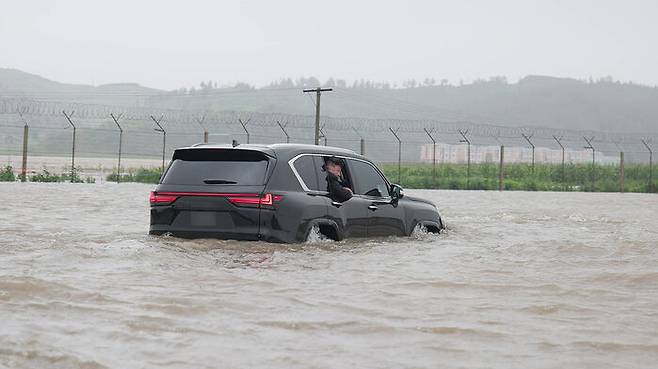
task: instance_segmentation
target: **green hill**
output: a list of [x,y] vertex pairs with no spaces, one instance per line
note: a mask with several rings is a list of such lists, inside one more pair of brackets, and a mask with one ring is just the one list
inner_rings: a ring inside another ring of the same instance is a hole
[[[406,82],[403,88],[392,88],[389,84],[361,81],[350,85],[340,80],[331,80],[322,84],[335,87],[334,91],[324,94],[322,100],[322,112],[324,116],[396,119],[424,119],[483,123],[512,126],[536,126],[571,129],[622,132],[658,132],[658,88],[614,81],[610,78],[593,81],[537,76],[528,76],[515,83],[508,83],[503,77],[477,81],[470,84],[451,85],[444,81],[438,86],[432,80],[422,83]],[[64,84],[13,69],[0,69],[0,97],[30,97],[40,99],[109,105],[138,106],[170,109],[257,111],[310,115],[314,114],[313,96],[300,91],[305,87],[315,87],[320,82],[315,79],[282,80],[267,87],[257,88],[242,83],[232,87],[217,87],[212,82],[204,83],[198,88],[164,91],[127,83],[97,86]]]

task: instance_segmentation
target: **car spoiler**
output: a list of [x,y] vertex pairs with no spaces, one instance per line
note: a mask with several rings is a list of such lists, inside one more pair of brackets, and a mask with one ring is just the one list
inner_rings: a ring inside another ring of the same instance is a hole
[[276,159],[275,152],[270,148],[265,146],[255,145],[239,145],[235,147],[228,145],[196,145],[196,146],[180,148],[174,150],[174,152],[172,160],[177,159],[179,154],[181,154],[184,152],[192,150],[206,150],[213,151],[211,150],[226,151],[247,151],[255,153],[260,153],[272,158]]

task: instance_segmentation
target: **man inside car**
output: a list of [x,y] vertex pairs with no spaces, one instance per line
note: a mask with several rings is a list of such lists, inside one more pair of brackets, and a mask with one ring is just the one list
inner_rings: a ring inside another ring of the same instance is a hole
[[342,160],[334,157],[325,158],[325,167],[327,174],[327,190],[331,199],[338,202],[344,202],[352,198],[353,192],[349,185],[345,180],[342,174]]

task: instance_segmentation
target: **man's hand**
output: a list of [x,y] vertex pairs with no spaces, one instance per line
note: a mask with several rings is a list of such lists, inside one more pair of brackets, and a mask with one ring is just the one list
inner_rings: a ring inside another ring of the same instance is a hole
[[346,187],[343,188],[345,189],[351,193],[352,195],[353,193],[354,192],[350,189],[352,188]]

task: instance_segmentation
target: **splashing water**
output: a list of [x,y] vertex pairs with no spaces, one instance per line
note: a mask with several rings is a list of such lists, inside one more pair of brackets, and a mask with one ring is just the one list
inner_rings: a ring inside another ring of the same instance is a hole
[[328,243],[333,242],[335,241],[322,234],[319,227],[320,226],[314,225],[309,232],[309,234],[306,241],[307,244],[313,244]]
[[413,230],[410,238],[421,241],[432,241],[437,240],[442,236],[440,235],[446,233],[445,229],[441,230],[441,234],[429,231],[426,227],[418,223]]

